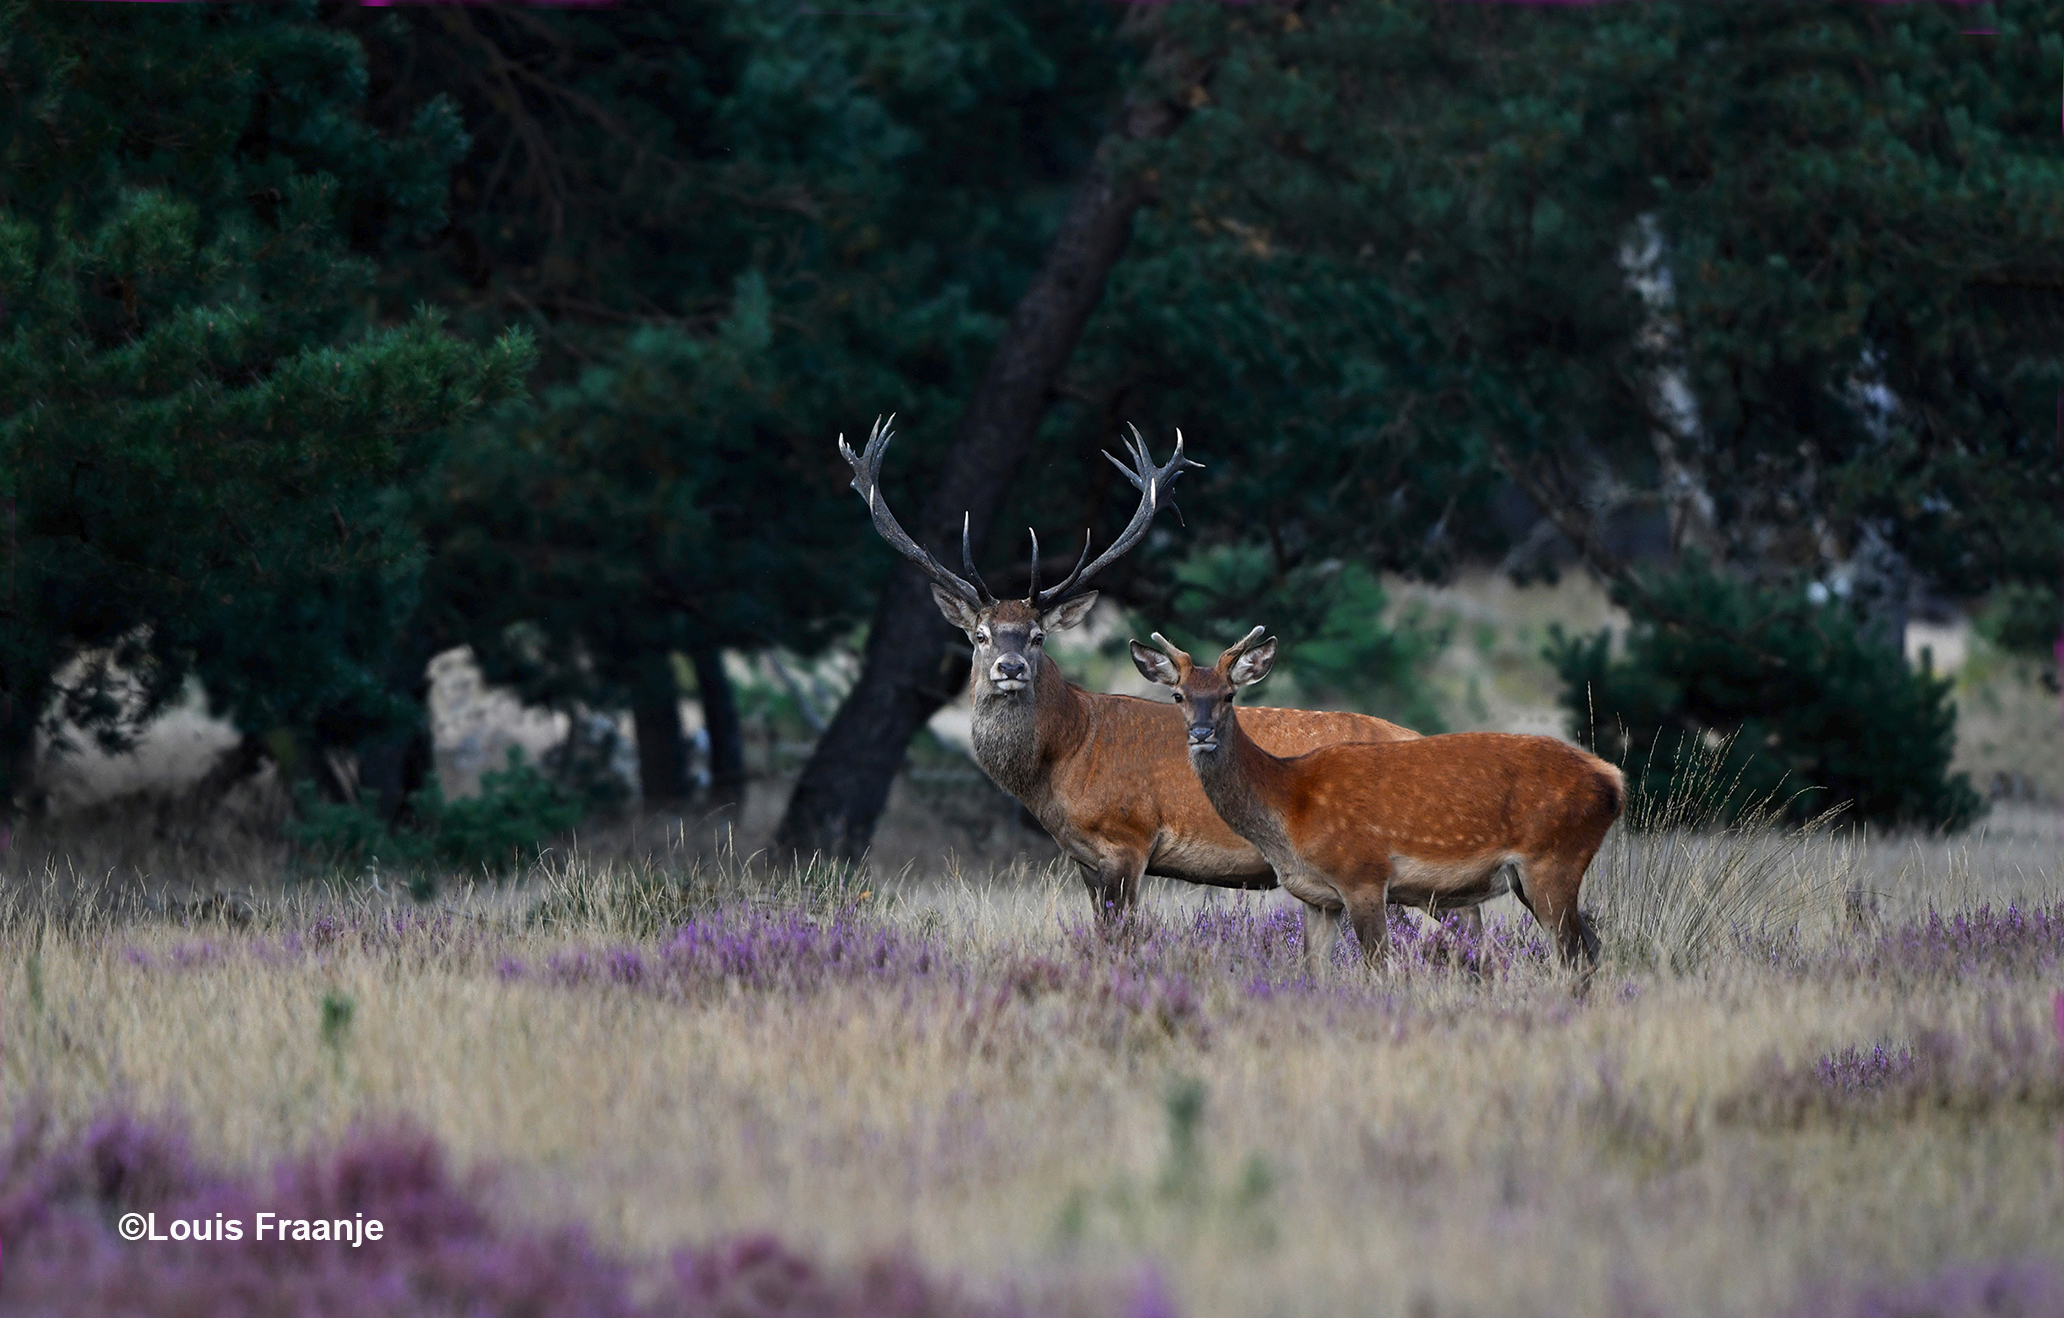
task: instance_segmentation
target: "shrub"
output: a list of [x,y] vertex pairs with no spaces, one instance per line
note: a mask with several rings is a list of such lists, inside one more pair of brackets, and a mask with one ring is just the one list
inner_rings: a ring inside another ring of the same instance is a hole
[[1383,708],[1422,731],[1441,731],[1441,717],[1416,675],[1448,643],[1446,634],[1412,613],[1386,621],[1389,599],[1375,575],[1359,563],[1330,560],[1279,571],[1275,557],[1262,545],[1220,546],[1200,552],[1176,569],[1178,587],[1172,601],[1174,624],[1155,620],[1164,632],[1194,635],[1197,655],[1206,662],[1256,624],[1265,624],[1284,638],[1288,648],[1278,671],[1291,677],[1304,698],[1358,708]]
[[436,863],[456,869],[505,873],[533,854],[544,841],[579,824],[585,806],[573,793],[526,762],[520,747],[511,746],[506,769],[483,773],[479,796],[447,801],[435,780],[411,797],[404,819],[392,827],[368,804],[321,802],[305,784],[299,791],[300,820],[288,827],[291,840],[330,863],[360,863],[376,860],[392,868],[413,869]]
[[1782,793],[1790,816],[1805,821],[1839,805],[1855,820],[1956,830],[1966,826],[1984,807],[1964,774],[1948,774],[1956,727],[1950,680],[1909,669],[1902,653],[1869,639],[1852,610],[1838,601],[1815,605],[1803,591],[1777,591],[1743,583],[1694,561],[1682,571],[1650,579],[1649,589],[1666,618],[1642,615],[1640,603],[1618,594],[1636,612],[1623,659],[1610,656],[1610,632],[1572,639],[1556,629],[1546,653],[1565,683],[1563,698],[1579,740],[1627,768],[1632,793],[1665,793],[1688,765],[1680,747],[1725,745],[1727,802],[1733,813]]

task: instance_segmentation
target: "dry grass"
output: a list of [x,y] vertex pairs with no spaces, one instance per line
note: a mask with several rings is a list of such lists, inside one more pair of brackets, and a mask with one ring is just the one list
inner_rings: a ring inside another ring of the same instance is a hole
[[[984,1287],[1126,1272],[1156,1259],[1188,1314],[1601,1313],[1651,1302],[1674,1313],[1762,1314],[1829,1276],[1897,1281],[1951,1261],[2060,1256],[2064,1211],[2058,1140],[2064,1073],[2047,1021],[2058,972],[1983,966],[1886,978],[1824,969],[1914,911],[2006,898],[2064,900],[2054,815],[2014,842],[1692,840],[1669,865],[1627,850],[1594,896],[1629,928],[1643,873],[1702,883],[1757,845],[1781,847],[1783,886],[1826,897],[1781,968],[1685,918],[1618,945],[1586,1005],[1547,966],[1526,962],[1485,984],[1413,962],[1372,983],[1254,995],[1210,950],[1098,951],[1069,931],[1087,911],[1074,877],[1053,867],[922,880],[827,872],[774,879],[731,861],[670,870],[664,861],[548,866],[518,887],[448,901],[441,931],[364,939],[397,911],[381,893],[300,891],[258,901],[244,924],[175,918],[38,877],[0,899],[0,1118],[38,1106],[73,1124],[113,1106],[184,1119],[202,1154],[252,1168],[371,1120],[407,1119],[502,1175],[498,1202],[513,1216],[587,1222],[605,1242],[643,1253],[760,1226],[847,1259],[897,1244]],[[862,924],[935,948],[941,970],[773,989],[734,979],[685,993],[539,974],[556,956],[658,946],[662,928],[745,900],[807,921],[856,902]],[[1775,1117],[1757,1102],[1841,1048],[1945,1037],[2022,1080],[1887,1108],[1829,1106]],[[1099,984],[1167,983],[1174,974],[1196,990],[1190,1015],[1123,1010]],[[1162,886],[1147,897],[1165,928],[1233,899]],[[1089,968],[1046,989],[1024,968],[1085,961]],[[1987,1059],[2000,1038],[2036,1040],[2027,1056]]]

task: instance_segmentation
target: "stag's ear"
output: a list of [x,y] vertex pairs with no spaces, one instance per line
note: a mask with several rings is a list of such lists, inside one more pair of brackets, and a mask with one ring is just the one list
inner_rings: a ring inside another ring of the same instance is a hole
[[978,612],[965,600],[955,592],[935,583],[930,586],[931,594],[945,619],[968,634],[971,642],[980,624]]
[[1079,625],[1086,617],[1098,599],[1098,592],[1090,591],[1066,601],[1046,611],[1040,618],[1041,629],[1050,632],[1059,631]]
[[1128,647],[1136,667],[1142,675],[1152,682],[1173,687],[1179,685],[1180,679],[1175,663],[1169,656],[1131,640]]
[[1271,669],[1276,654],[1277,638],[1270,637],[1259,644],[1247,650],[1232,664],[1228,677],[1236,687],[1250,685],[1263,679]]

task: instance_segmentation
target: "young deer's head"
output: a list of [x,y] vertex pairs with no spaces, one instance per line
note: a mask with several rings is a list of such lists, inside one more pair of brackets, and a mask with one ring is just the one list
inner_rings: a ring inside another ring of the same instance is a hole
[[878,481],[882,457],[892,436],[891,419],[877,422],[863,451],[856,455],[841,435],[838,448],[855,472],[852,487],[866,498],[878,533],[932,578],[932,597],[947,620],[965,632],[974,647],[973,680],[978,702],[1000,698],[1028,698],[1042,661],[1045,635],[1080,624],[1095,603],[1098,594],[1077,588],[1143,539],[1169,488],[1185,469],[1202,467],[1184,456],[1180,431],[1171,462],[1157,467],[1135,428],[1129,446],[1133,467],[1105,454],[1141,492],[1141,500],[1130,522],[1104,553],[1089,561],[1089,535],[1072,571],[1057,586],[1040,589],[1038,539],[1033,532],[1030,583],[1026,599],[998,600],[991,594],[973,564],[968,516],[964,515],[961,542],[965,579],[945,568],[904,532],[880,495]]
[[1188,727],[1188,746],[1193,756],[1213,754],[1227,738],[1237,689],[1259,682],[1271,669],[1278,643],[1272,636],[1264,640],[1265,628],[1257,626],[1243,639],[1225,650],[1211,668],[1195,666],[1192,657],[1155,632],[1151,637],[1161,651],[1152,650],[1133,640],[1129,649],[1137,669],[1151,681],[1174,688],[1174,700],[1184,708]]

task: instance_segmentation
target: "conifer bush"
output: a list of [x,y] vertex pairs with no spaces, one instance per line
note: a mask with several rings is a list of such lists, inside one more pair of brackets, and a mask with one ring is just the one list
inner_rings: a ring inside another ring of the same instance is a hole
[[6,509],[7,592],[0,635],[0,803],[20,791],[35,733],[63,716],[116,751],[198,675],[216,709],[251,735],[342,750],[420,716],[407,694],[421,667],[415,618],[424,549],[410,503],[455,422],[522,389],[532,350],[519,333],[482,347],[445,334],[435,313],[383,317],[376,296],[377,256],[440,226],[450,167],[466,141],[452,107],[434,101],[399,136],[380,136],[362,121],[366,74],[357,42],[319,26],[312,6],[120,6],[0,4],[0,140],[8,144],[0,185],[0,497]]
[[386,820],[368,801],[324,802],[307,783],[298,791],[299,820],[288,827],[291,838],[314,856],[330,863],[368,863],[425,873],[434,865],[464,873],[503,873],[535,858],[540,847],[581,822],[585,805],[573,792],[526,761],[520,747],[510,747],[506,768],[483,773],[478,795],[447,800],[435,779],[409,798],[408,808],[397,822]]
[[1804,822],[1839,806],[1842,819],[1958,831],[1982,813],[1984,804],[1964,774],[1948,772],[1956,738],[1952,682],[1926,668],[1911,670],[1902,652],[1869,638],[1852,611],[1838,600],[1815,605],[1802,590],[1777,590],[1751,585],[1696,562],[1648,583],[1660,617],[1636,607],[1623,656],[1612,655],[1610,632],[1572,637],[1556,628],[1546,654],[1565,683],[1562,699],[1578,739],[1626,769],[1631,792],[1666,797],[1701,749],[1720,749],[1727,763],[1710,777],[1720,817],[1729,818],[1763,800],[1782,799],[1787,816]]

